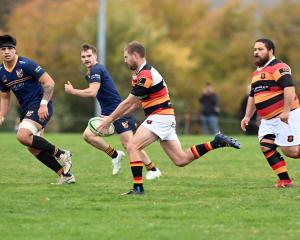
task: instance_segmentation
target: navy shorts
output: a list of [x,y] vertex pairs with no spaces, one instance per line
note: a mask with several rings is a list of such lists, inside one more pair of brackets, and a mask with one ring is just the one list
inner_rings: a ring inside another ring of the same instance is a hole
[[24,119],[29,119],[40,124],[43,128],[45,127],[51,118],[51,117],[53,113],[53,108],[51,100],[48,104],[48,114],[49,112],[48,118],[44,120],[40,119],[38,115],[38,111],[40,107],[40,103],[36,103],[31,105],[27,108],[25,109],[21,109],[21,113],[20,118],[21,122]]
[[137,125],[136,120],[133,115],[127,115],[125,116],[120,118],[113,123],[115,130],[117,134],[120,134],[127,131],[133,131],[133,132],[137,129]]

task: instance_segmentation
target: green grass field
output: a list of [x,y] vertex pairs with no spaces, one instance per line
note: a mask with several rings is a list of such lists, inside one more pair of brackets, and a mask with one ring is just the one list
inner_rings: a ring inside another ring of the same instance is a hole
[[[78,180],[75,185],[57,186],[48,184],[55,181],[57,176],[32,157],[17,141],[13,133],[0,133],[1,146],[0,203],[0,239],[122,239],[256,239],[300,239],[300,187],[285,189],[273,189],[276,178],[260,152],[256,137],[238,136],[242,146],[242,150],[227,148],[214,151],[184,168],[176,167],[167,157],[156,142],[146,150],[163,173],[163,177],[156,181],[144,181],[146,196],[119,196],[131,188],[131,174],[128,161],[124,161],[121,173],[113,177],[111,173],[111,162],[108,157],[87,145],[81,138],[81,134],[47,134],[46,139],[73,151],[73,172]],[[287,159],[289,173],[300,186],[300,160]],[[211,137],[199,136],[185,136],[181,138],[184,149],[195,143],[207,141]],[[114,136],[107,139],[111,144],[121,148],[118,138]]]

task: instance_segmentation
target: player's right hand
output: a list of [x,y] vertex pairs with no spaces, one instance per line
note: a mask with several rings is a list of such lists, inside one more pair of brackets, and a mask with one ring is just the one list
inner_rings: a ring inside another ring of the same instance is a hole
[[249,123],[250,119],[248,117],[244,117],[241,121],[241,129],[244,131],[246,131],[246,129]]
[[73,94],[74,90],[74,88],[70,81],[67,81],[66,85],[65,83],[65,92],[69,94]]

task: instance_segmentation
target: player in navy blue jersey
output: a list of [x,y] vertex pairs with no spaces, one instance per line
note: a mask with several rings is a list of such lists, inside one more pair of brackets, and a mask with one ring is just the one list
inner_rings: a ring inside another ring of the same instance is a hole
[[20,122],[17,133],[17,138],[21,144],[25,145],[31,153],[40,161],[60,176],[57,184],[71,183],[75,183],[75,176],[69,171],[72,165],[71,160],[71,153],[56,147],[45,139],[42,136],[46,125],[50,119],[53,111],[51,101],[55,84],[52,78],[45,72],[43,68],[33,61],[25,57],[18,56],[16,49],[16,39],[10,35],[2,35],[0,38],[0,54],[3,62],[0,66],[0,88],[1,94],[0,117],[0,127],[3,123],[6,115],[9,109],[10,101],[10,91],[14,93],[20,105]]
[[[101,114],[107,116],[111,114],[115,110],[122,100],[108,71],[105,67],[97,62],[97,50],[94,46],[87,44],[83,44],[81,48],[81,57],[82,63],[87,67],[87,73],[85,77],[89,87],[85,89],[75,89],[69,80],[65,86],[65,90],[67,93],[81,97],[96,97],[101,107]],[[109,155],[112,159],[113,168],[112,173],[114,175],[118,173],[121,167],[121,160],[125,153],[112,147],[102,138],[93,134],[87,126],[83,134],[84,140],[96,148],[99,149]],[[123,145],[125,149],[126,149],[133,136],[133,132],[136,130],[137,126],[135,118],[131,115],[125,115],[124,117],[120,118],[113,123]],[[154,164],[147,155],[145,151],[141,151],[141,157],[148,171],[146,177],[146,179],[152,180],[161,176],[161,172]]]

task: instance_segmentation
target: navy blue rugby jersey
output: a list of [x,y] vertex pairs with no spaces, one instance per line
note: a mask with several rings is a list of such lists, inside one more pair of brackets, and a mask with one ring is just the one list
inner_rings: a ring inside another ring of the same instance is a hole
[[101,107],[102,114],[105,115],[110,115],[117,107],[121,102],[122,101],[116,88],[111,76],[110,75],[108,71],[104,66],[104,65],[97,63],[88,71],[86,75],[86,79],[88,83],[92,83],[97,82],[101,84],[101,85],[96,96],[97,99]]
[[36,63],[28,58],[22,57],[18,57],[16,64],[10,70],[2,64],[0,66],[0,90],[3,92],[7,92],[12,91],[15,95],[19,103],[22,110],[26,109],[28,107],[33,104],[39,104],[43,96],[43,90],[41,85],[39,79],[45,71]]

